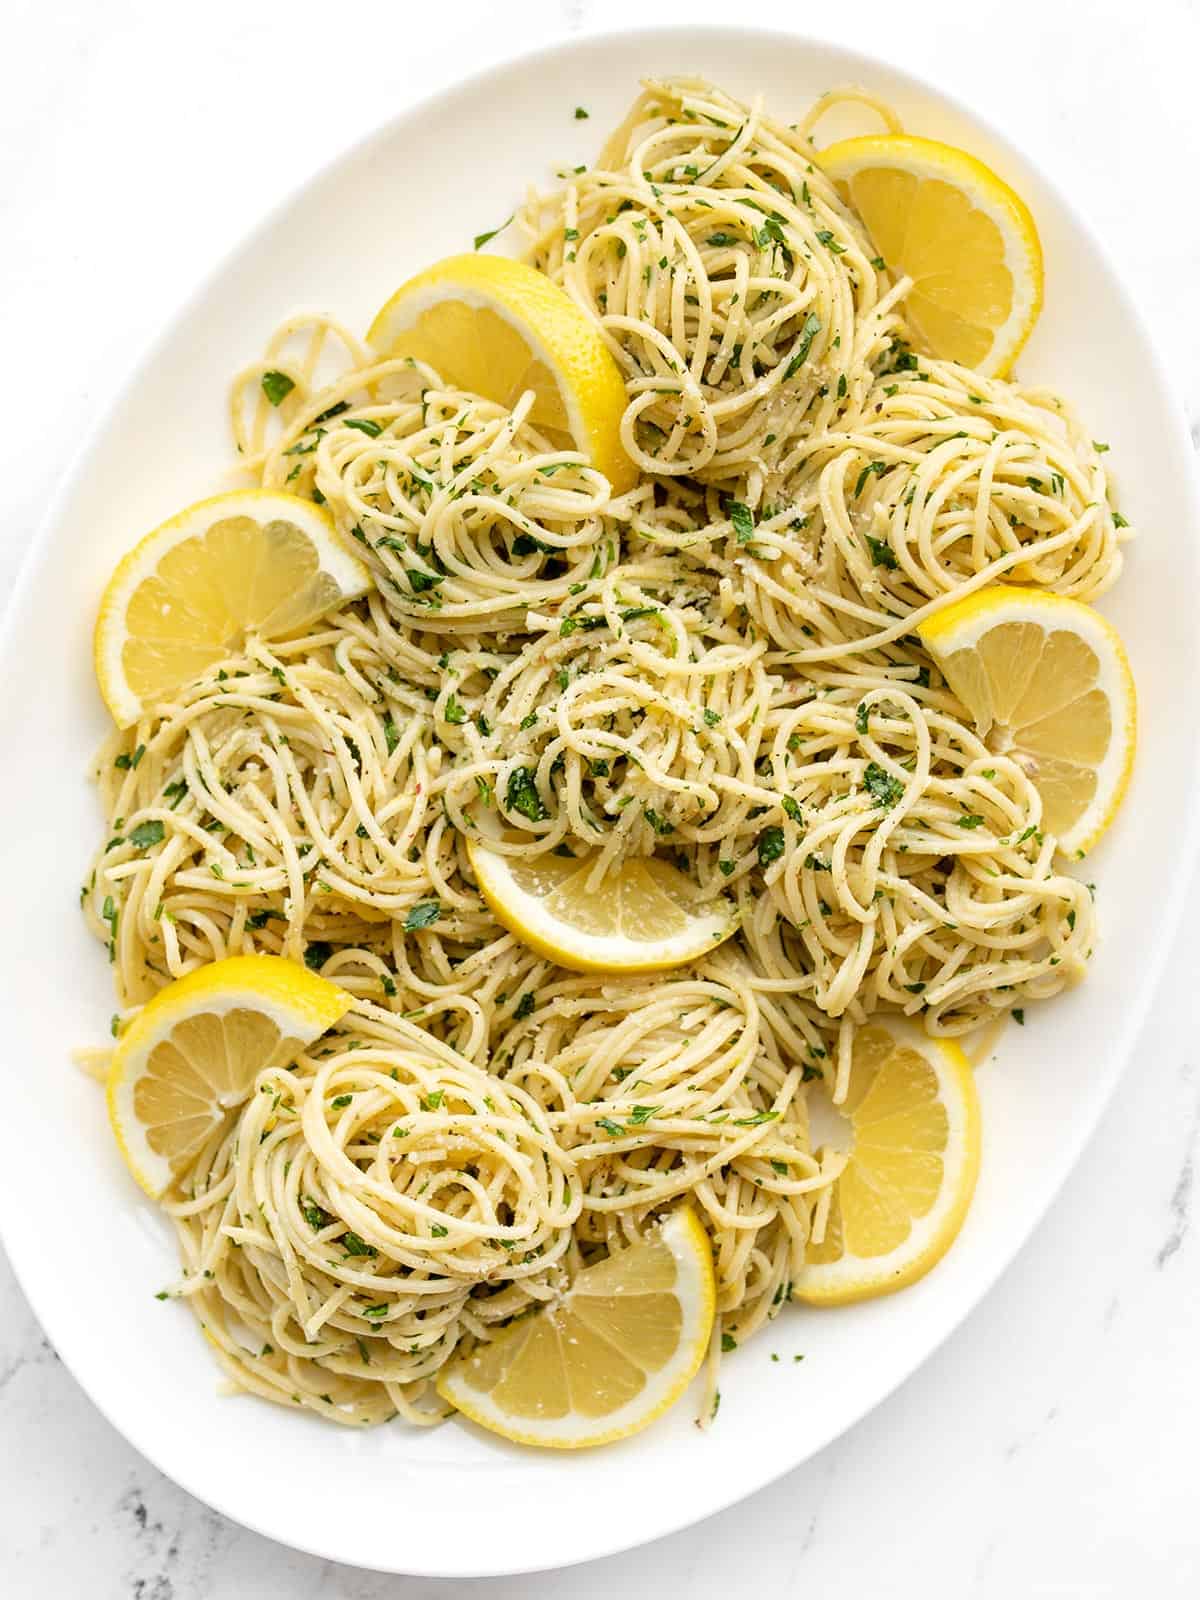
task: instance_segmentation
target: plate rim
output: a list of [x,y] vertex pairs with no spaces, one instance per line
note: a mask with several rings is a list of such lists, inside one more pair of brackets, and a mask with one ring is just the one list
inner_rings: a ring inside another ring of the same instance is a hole
[[[161,350],[244,253],[249,252],[307,192],[391,137],[395,129],[446,98],[477,87],[518,64],[552,68],[557,61],[618,43],[715,45],[724,40],[799,51],[809,47],[842,59],[848,70],[866,76],[880,69],[913,93],[932,97],[981,129],[1001,149],[1010,150],[1035,173],[1062,214],[1083,237],[1106,273],[1149,371],[1168,404],[1183,470],[1182,492],[1200,529],[1200,472],[1176,383],[1117,261],[1049,168],[1018,138],[936,82],[860,47],[809,30],[707,23],[660,23],[556,35],[545,45],[516,47],[404,103],[295,181],[211,263],[185,296],[157,321],[93,416],[24,553],[0,625],[0,674],[14,649],[17,624],[52,549],[52,535],[113,418],[158,361]],[[139,1422],[119,1421],[79,1375],[74,1360],[52,1343],[73,1380],[114,1430],[169,1481],[242,1528],[320,1559],[365,1570],[428,1578],[497,1577],[566,1569],[663,1539],[739,1503],[813,1458],[866,1417],[911,1378],[988,1298],[1045,1219],[1105,1114],[1129,1066],[1159,988],[1200,854],[1200,805],[1193,801],[1175,857],[1176,872],[1157,913],[1158,941],[1140,972],[1138,990],[1123,1014],[1110,1065],[1085,1114],[1073,1119],[1058,1147],[1039,1203],[1005,1246],[997,1251],[976,1287],[907,1366],[874,1385],[864,1380],[862,1394],[795,1460],[756,1471],[749,1466],[732,1487],[698,1509],[668,1515],[657,1529],[626,1540],[616,1535],[564,1559],[509,1562],[458,1560],[452,1565],[365,1566],[316,1535],[301,1545],[256,1521],[252,1507],[232,1506],[175,1464],[166,1467]],[[46,1336],[50,1337],[41,1296],[22,1267],[22,1252],[0,1206],[0,1237],[17,1281]],[[1193,735],[1192,776],[1200,779],[1200,738]]]

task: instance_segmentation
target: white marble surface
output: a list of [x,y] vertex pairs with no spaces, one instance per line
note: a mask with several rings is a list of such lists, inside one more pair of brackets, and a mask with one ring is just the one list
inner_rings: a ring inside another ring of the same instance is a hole
[[[85,1595],[91,1600],[350,1600],[609,1596],[849,1593],[870,1597],[1182,1597],[1200,1594],[1200,1543],[1194,1439],[1200,1431],[1200,1241],[1190,1219],[1200,1130],[1200,930],[1182,935],[1159,1007],[1108,1115],[1055,1209],[1007,1275],[948,1344],[889,1402],[805,1467],[728,1513],[641,1551],[539,1578],[443,1583],[362,1573],[289,1552],[218,1517],[161,1477],[105,1423],[57,1361],[0,1256],[0,1593],[15,1600]],[[336,149],[404,103],[478,64],[569,32],[659,20],[725,20],[717,4],[620,0],[435,7],[215,0],[198,9],[143,0],[4,0],[0,151],[0,346],[9,358],[0,403],[5,498],[0,523],[0,602],[61,469],[146,339],[254,217]],[[746,18],[865,45],[946,84],[1037,152],[1103,232],[1153,325],[1200,439],[1200,329],[1193,289],[1200,276],[1200,220],[1194,200],[1200,148],[1195,69],[1200,53],[1200,8],[1191,0],[972,0],[868,0],[824,10],[762,0]]]

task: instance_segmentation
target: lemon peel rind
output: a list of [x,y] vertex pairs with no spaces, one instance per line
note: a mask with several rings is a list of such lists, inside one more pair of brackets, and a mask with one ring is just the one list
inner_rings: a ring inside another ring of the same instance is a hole
[[[1035,326],[1044,302],[1045,267],[1039,232],[1030,209],[1012,187],[981,159],[955,146],[909,134],[876,134],[838,141],[816,154],[818,165],[836,182],[847,182],[868,167],[894,166],[924,180],[954,182],[979,210],[996,222],[998,211],[1008,225],[1000,230],[1006,243],[1005,263],[1013,282],[1013,303],[1005,322],[992,332],[992,344],[985,358],[974,369],[983,375],[1001,378],[1008,376]],[[1020,240],[1027,272],[1013,271],[1012,241]],[[902,274],[903,263],[888,263]],[[978,202],[985,197],[991,203],[984,207]]]
[[1076,625],[1065,630],[1078,634],[1094,651],[1102,669],[1098,685],[1105,692],[1112,708],[1114,732],[1119,724],[1123,737],[1113,739],[1097,774],[1097,799],[1074,826],[1056,838],[1058,853],[1070,859],[1081,859],[1100,841],[1118,815],[1131,779],[1137,744],[1137,698],[1134,677],[1120,634],[1108,618],[1082,601],[1049,590],[998,583],[987,586],[943,608],[917,627],[918,634],[936,660],[975,647],[989,630],[1003,621],[1030,622],[1058,632],[1071,620]]
[[[625,940],[571,929],[569,942],[556,939],[545,930],[569,926],[538,912],[539,900],[515,884],[504,858],[469,840],[468,855],[482,896],[498,922],[535,953],[573,971],[617,976],[669,971],[703,956],[730,938],[739,926],[738,910],[726,902],[719,902],[720,909],[705,919],[696,918],[696,931],[672,940],[647,941]],[[622,958],[614,960],[614,952],[620,951]]]
[[120,558],[109,579],[99,605],[93,636],[93,662],[100,693],[119,727],[130,726],[146,713],[147,707],[128,685],[120,657],[126,634],[122,623],[132,596],[141,582],[152,575],[165,554],[190,538],[201,537],[224,516],[245,515],[260,523],[278,520],[291,521],[311,536],[321,558],[320,570],[331,575],[339,586],[341,603],[358,597],[374,586],[366,565],[348,550],[330,515],[312,502],[281,490],[255,488],[231,491],[195,502],[158,525]]
[[170,1163],[140,1140],[136,1157],[128,1133],[139,1126],[132,1101],[139,1073],[153,1048],[187,1017],[202,1014],[222,1015],[237,1008],[251,1009],[270,1018],[282,1032],[309,1044],[339,1020],[354,1002],[351,994],[284,957],[263,954],[233,957],[203,966],[159,991],[125,1028],[114,1051],[106,1081],[106,1102],[113,1135],[131,1176],[150,1197],[158,1200],[174,1179]]
[[[885,1257],[864,1258],[845,1255],[837,1261],[807,1265],[793,1286],[792,1299],[817,1308],[845,1305],[893,1293],[923,1278],[941,1261],[959,1235],[975,1192],[981,1160],[981,1117],[973,1069],[961,1048],[952,1040],[931,1038],[911,1024],[884,1023],[876,1016],[871,1025],[885,1026],[899,1044],[916,1048],[934,1068],[949,1122],[942,1190],[948,1197],[943,1205],[936,1203],[924,1217],[916,1219],[904,1244]],[[948,1101],[944,1091],[947,1080],[955,1084],[959,1096]],[[899,1267],[883,1265],[904,1253]],[[950,1165],[951,1151],[957,1159]]]
[[661,1224],[661,1236],[671,1250],[679,1269],[687,1269],[699,1298],[697,1324],[670,1362],[655,1377],[662,1392],[654,1392],[649,1405],[639,1395],[605,1419],[605,1425],[571,1435],[561,1433],[562,1419],[550,1419],[542,1428],[523,1418],[511,1426],[497,1407],[488,1404],[486,1395],[460,1380],[461,1360],[452,1360],[439,1374],[436,1385],[439,1396],[475,1424],[512,1442],[549,1449],[572,1450],[590,1448],[624,1439],[650,1426],[679,1400],[699,1371],[708,1352],[716,1306],[716,1290],[710,1242],[692,1207],[685,1204],[673,1210]]

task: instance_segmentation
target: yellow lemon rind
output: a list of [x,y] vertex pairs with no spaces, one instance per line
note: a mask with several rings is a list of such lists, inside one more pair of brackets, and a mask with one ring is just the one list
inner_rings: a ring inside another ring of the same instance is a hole
[[1093,649],[1103,669],[1101,684],[1113,709],[1114,750],[1099,788],[1101,797],[1075,826],[1057,839],[1058,852],[1076,860],[1089,853],[1108,830],[1121,807],[1131,779],[1137,743],[1137,696],[1132,670],[1121,637],[1109,619],[1084,602],[1043,589],[997,583],[985,587],[941,609],[917,627],[918,634],[936,660],[976,645],[992,626],[1011,621],[1037,622],[1052,631],[1065,628],[1079,634]]
[[649,1395],[639,1395],[615,1414],[619,1421],[587,1418],[584,1426],[573,1432],[562,1432],[563,1419],[553,1419],[543,1428],[530,1425],[528,1419],[511,1420],[484,1395],[462,1380],[463,1362],[455,1358],[439,1374],[435,1386],[440,1397],[475,1424],[514,1443],[559,1450],[576,1450],[608,1444],[641,1431],[667,1412],[687,1390],[708,1353],[717,1304],[711,1244],[691,1205],[683,1204],[670,1213],[661,1225],[662,1238],[669,1244],[679,1269],[690,1274],[690,1286],[695,1292],[691,1327],[685,1317],[684,1334],[674,1358],[656,1377]]
[[694,918],[694,930],[670,940],[642,941],[585,933],[541,912],[539,900],[515,884],[504,857],[470,839],[467,852],[482,896],[498,922],[540,956],[576,972],[616,975],[627,975],[667,971],[695,960],[719,946],[737,930],[739,919],[735,908],[723,900],[709,916]]
[[[461,255],[449,257],[409,279],[385,303],[368,329],[368,342],[384,356],[403,352],[403,334],[419,316],[440,300],[455,299],[471,307],[490,309],[516,331],[546,369],[556,375],[576,445],[608,480],[613,494],[623,494],[637,482],[637,470],[620,443],[620,423],[627,401],[622,374],[596,326],[563,290],[527,264],[499,255]],[[454,382],[454,374],[442,373],[443,380]]]
[[338,986],[283,957],[263,954],[233,957],[207,964],[160,990],[126,1026],[115,1049],[106,1079],[106,1102],[114,1139],[133,1178],[152,1199],[160,1198],[173,1180],[169,1162],[146,1147],[135,1153],[137,1118],[133,1111],[133,1089],[152,1049],[185,1018],[204,1013],[223,1013],[241,1006],[268,1015],[281,1031],[308,1044],[330,1029],[353,1004],[352,996]]
[[[999,227],[1006,242],[1006,262],[1013,279],[1014,301],[1006,321],[994,331],[992,348],[977,369],[988,376],[1008,376],[1037,321],[1044,299],[1044,259],[1038,230],[1031,211],[1018,194],[995,171],[970,153],[942,142],[906,134],[864,136],[840,141],[819,152],[816,158],[823,171],[836,182],[845,184],[866,168],[892,168],[906,171],[923,180],[940,180],[961,189],[978,209],[984,210]],[[903,261],[887,263],[898,274],[904,271]]]
[[[835,1262],[807,1264],[793,1286],[792,1299],[816,1308],[845,1305],[893,1293],[920,1280],[940,1262],[959,1235],[973,1198],[981,1161],[982,1124],[973,1069],[961,1048],[952,1040],[931,1038],[910,1024],[886,1024],[898,1041],[919,1048],[936,1070],[949,1123],[942,1193],[926,1217],[918,1219],[903,1246],[886,1257],[864,1258],[845,1255]],[[945,1093],[948,1083],[955,1092],[949,1099]],[[872,1018],[872,1026],[885,1026],[879,1018]]]
[[287,519],[308,533],[321,557],[321,568],[337,581],[341,602],[360,597],[374,585],[367,567],[346,548],[329,513],[314,503],[284,491],[259,488],[231,491],[191,504],[152,530],[121,558],[108,581],[100,603],[93,635],[93,658],[98,687],[118,726],[125,727],[136,721],[147,709],[126,681],[120,658],[125,636],[124,620],[131,597],[140,583],[153,574],[162,558],[182,541],[203,535],[209,527],[226,516],[244,515],[261,523]]

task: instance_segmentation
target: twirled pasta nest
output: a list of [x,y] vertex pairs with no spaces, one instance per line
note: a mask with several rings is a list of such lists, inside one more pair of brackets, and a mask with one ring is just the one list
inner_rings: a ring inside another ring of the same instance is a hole
[[663,979],[650,994],[639,980],[598,980],[558,972],[540,986],[526,1014],[494,1029],[492,1065],[509,1084],[520,1085],[545,1107],[557,1140],[572,1155],[583,1205],[575,1233],[583,1241],[613,1249],[635,1237],[656,1209],[690,1193],[713,1238],[719,1302],[745,1335],[785,1302],[812,1231],[824,1228],[820,1200],[843,1161],[838,1154],[811,1148],[805,1087],[828,1057],[829,1029],[808,1018],[802,1030],[778,1031],[764,1015],[746,963],[727,957]]
[[487,1336],[487,1329],[548,1298],[563,1282],[561,1266],[581,1204],[569,1156],[561,1149],[542,1105],[519,1086],[498,1081],[413,1028],[372,1008],[350,1013],[322,1045],[287,1068],[262,1073],[247,1104],[212,1136],[169,1207],[181,1236],[185,1271],[174,1293],[193,1298],[211,1340],[241,1386],[281,1402],[301,1404],[348,1425],[383,1420],[399,1411],[415,1422],[436,1421],[438,1413],[422,1406],[428,1381],[462,1340]]
[[889,290],[860,224],[811,160],[803,137],[697,80],[651,81],[593,169],[552,194],[532,200],[520,216],[531,239],[530,258],[596,319],[624,371],[629,402],[622,425],[623,444],[644,473],[699,476],[715,483],[738,478],[765,451],[826,427],[837,375],[855,355],[861,361],[886,331]]
[[[177,705],[109,742],[97,760],[113,832],[96,863],[86,907],[96,930],[110,941],[122,1002],[133,1005],[200,963],[249,950],[281,953],[321,967],[339,945],[389,954],[408,923],[422,926],[421,905],[436,905],[446,930],[473,936],[480,921],[477,898],[452,886],[460,843],[437,798],[443,755],[431,734],[428,700],[382,651],[390,629],[377,598],[368,606],[343,610],[300,638],[268,647],[258,641],[181,695]],[[392,964],[376,955],[338,970],[339,981],[375,994]]]

